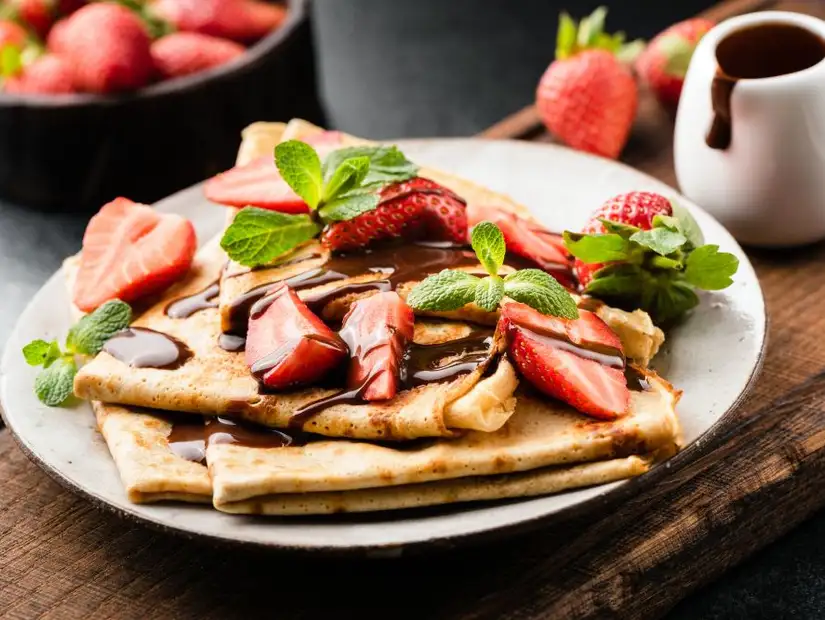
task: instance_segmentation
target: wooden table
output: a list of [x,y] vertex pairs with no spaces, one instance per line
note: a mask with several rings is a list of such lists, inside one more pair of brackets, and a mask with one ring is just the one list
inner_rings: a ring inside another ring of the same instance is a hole
[[[282,618],[395,616],[436,618],[659,617],[683,597],[786,532],[825,503],[825,348],[813,345],[825,331],[825,278],[821,278],[825,244],[786,253],[749,252],[765,290],[771,320],[770,344],[763,374],[725,434],[715,437],[700,458],[676,471],[653,492],[629,501],[602,518],[590,518],[525,537],[442,555],[379,561],[321,561],[221,548],[160,534],[102,512],[60,488],[21,454],[6,431],[0,434],[0,616],[25,619],[37,617],[129,618],[182,617],[219,618],[270,615]],[[672,121],[645,95],[638,123],[622,160],[674,185],[671,150]],[[708,12],[715,20],[756,9],[777,8],[825,15],[825,2],[729,0]],[[531,106],[487,131],[484,136],[546,140]]]

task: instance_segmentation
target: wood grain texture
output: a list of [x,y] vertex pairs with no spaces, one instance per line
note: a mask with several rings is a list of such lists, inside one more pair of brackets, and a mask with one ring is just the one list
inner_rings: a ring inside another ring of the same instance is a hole
[[[333,617],[488,618],[657,618],[680,599],[792,528],[825,503],[821,491],[825,478],[825,348],[814,346],[825,329],[825,280],[821,276],[825,243],[791,251],[749,253],[764,289],[771,323],[765,368],[746,402],[738,409],[724,432],[713,436],[699,460],[672,462],[672,473],[651,491],[591,516],[573,519],[558,527],[508,541],[426,557],[363,561],[316,561],[206,545],[153,532],[97,509],[60,488],[23,456],[6,432],[0,435],[0,615],[5,618],[241,618],[276,615],[284,619]],[[671,150],[672,121],[646,96],[624,160],[669,183],[674,183]],[[825,2],[768,2],[733,0],[711,10],[714,18],[770,6],[825,15]],[[528,109],[500,124],[486,135],[545,139]]]

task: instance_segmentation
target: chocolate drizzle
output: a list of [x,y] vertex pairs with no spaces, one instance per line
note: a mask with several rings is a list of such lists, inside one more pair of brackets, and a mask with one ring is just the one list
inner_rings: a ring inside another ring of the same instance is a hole
[[224,350],[230,352],[240,352],[245,350],[246,342],[246,336],[238,336],[227,333],[221,333],[218,338],[218,346]]
[[[318,313],[333,299],[351,293],[360,293],[368,290],[393,291],[401,283],[422,280],[427,276],[442,270],[476,266],[482,269],[474,253],[469,246],[440,242],[416,242],[404,244],[392,244],[358,253],[334,255],[325,264],[284,280],[293,290],[299,291],[372,273],[377,275],[373,281],[347,284],[329,291],[319,292],[307,298],[308,305]],[[229,313],[230,333],[241,335],[246,332],[248,319],[257,302],[263,299],[280,282],[272,282],[255,287],[232,302]],[[508,256],[505,263],[515,268],[536,267],[534,263],[522,258]]]
[[711,85],[711,97],[714,117],[705,141],[710,148],[724,150],[730,146],[732,137],[731,98],[738,80],[762,79],[793,73],[807,69],[817,64],[825,58],[825,40],[805,28],[789,23],[772,22],[748,27],[733,31],[719,42],[716,48],[717,70]]
[[116,334],[105,343],[103,347],[104,351],[125,364],[137,368],[153,368],[171,370],[177,369],[189,360],[192,356],[192,352],[185,344],[171,336],[154,330],[138,327],[130,327]]
[[607,367],[624,370],[626,364],[624,354],[620,349],[594,342],[585,342],[577,344],[564,337],[552,332],[540,332],[520,325],[520,329],[530,334],[530,337],[548,346],[559,349],[589,360],[594,361]]
[[172,427],[171,431],[167,438],[169,448],[179,457],[189,461],[202,464],[206,464],[206,457],[205,428],[203,419],[198,419],[194,422],[174,421]]
[[167,305],[165,309],[165,314],[171,318],[182,319],[187,318],[199,311],[210,308],[218,308],[218,303],[217,299],[220,291],[219,281],[215,281],[203,290],[192,295],[174,300]]
[[429,345],[411,344],[405,353],[400,372],[400,382],[405,390],[428,383],[448,381],[471,372],[488,359],[494,336],[494,329],[479,327],[465,337],[439,344]]
[[631,365],[627,365],[624,372],[628,389],[632,391],[647,391],[651,390],[650,383],[645,375],[635,367]]

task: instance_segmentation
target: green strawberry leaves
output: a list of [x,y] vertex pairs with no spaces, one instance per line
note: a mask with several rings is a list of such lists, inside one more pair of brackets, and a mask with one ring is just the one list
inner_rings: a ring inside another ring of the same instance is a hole
[[300,214],[292,215],[254,207],[247,207],[240,211],[225,232],[220,245],[231,259],[243,265],[251,267],[267,264],[317,235],[321,228],[309,215]]
[[578,24],[565,12],[560,14],[556,45],[556,60],[563,60],[585,50],[596,49],[603,49],[615,54],[621,62],[632,63],[644,48],[644,41],[636,40],[625,44],[626,37],[624,32],[609,34],[604,31],[607,12],[607,7],[601,6],[596,9],[589,16],[582,18]]
[[516,271],[503,278],[497,274],[504,263],[507,247],[500,229],[492,222],[484,221],[474,226],[471,236],[471,244],[479,261],[489,275],[481,278],[463,271],[446,270],[427,278],[413,289],[407,297],[407,303],[414,309],[424,311],[449,311],[456,310],[472,302],[485,311],[491,312],[497,309],[505,296],[530,306],[545,314],[571,319],[579,318],[576,303],[568,291],[551,276],[545,272],[537,269],[527,269]]
[[584,292],[614,305],[632,310],[638,308],[647,311],[656,324],[667,326],[674,323],[700,302],[694,289],[721,290],[731,285],[739,264],[737,257],[730,253],[720,252],[717,245],[705,245],[700,228],[689,212],[673,202],[673,216],[655,215],[650,230],[641,230],[636,227],[601,219],[607,233],[598,235],[564,232],[564,239],[569,252],[584,263],[606,265],[594,273]]
[[116,299],[108,301],[91,313],[83,317],[70,329],[66,341],[66,352],[62,351],[56,339],[50,342],[39,339],[28,343],[22,350],[26,362],[33,366],[44,367],[35,379],[34,390],[40,401],[49,406],[58,406],[64,404],[72,394],[74,378],[77,372],[76,355],[93,356],[100,352],[108,339],[128,326],[132,317],[130,305]]
[[323,164],[315,149],[303,142],[291,139],[275,147],[275,163],[284,181],[309,206],[310,215],[293,215],[252,207],[242,209],[224,233],[221,244],[231,259],[245,266],[254,267],[266,264],[318,234],[324,224],[352,219],[377,208],[380,202],[380,189],[387,184],[407,180],[417,175],[418,167],[407,159],[396,146],[363,146],[340,149],[329,154]]

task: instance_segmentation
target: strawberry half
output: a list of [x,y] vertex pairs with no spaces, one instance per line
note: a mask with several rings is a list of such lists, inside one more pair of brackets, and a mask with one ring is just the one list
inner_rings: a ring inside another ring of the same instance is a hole
[[465,201],[451,190],[429,179],[421,177],[415,177],[407,181],[393,184],[384,188],[381,193],[381,201],[384,202],[405,196],[409,197],[411,201],[421,205],[423,209],[421,220],[424,227],[424,237],[430,240],[445,241],[451,241],[455,243],[466,243],[468,236],[468,227]]
[[137,204],[125,198],[118,198],[103,207],[90,221],[84,235],[79,272],[75,283],[73,298],[75,305],[84,312],[90,312],[106,301],[117,298],[127,302],[161,291],[186,274],[191,265],[197,246],[196,234],[191,222],[176,214],[162,214],[147,206]]
[[[271,154],[256,159],[244,165],[233,168],[212,178],[205,183],[204,190],[206,198],[211,201],[222,205],[236,207],[254,206],[286,213],[308,213],[309,209],[305,202],[292,190],[280,174]],[[330,152],[341,146],[342,136],[339,132],[330,131],[302,140],[314,147],[322,159]]]
[[320,379],[346,358],[348,350],[344,341],[310,310],[292,289],[283,283],[253,307],[249,322],[245,355],[245,359],[253,374],[267,387],[278,389],[310,384]]
[[504,305],[499,325],[509,337],[508,355],[522,375],[537,389],[569,404],[581,412],[602,419],[613,419],[624,414],[629,406],[630,396],[623,370],[624,356],[620,339],[597,315],[585,310],[580,310],[580,319],[568,320],[544,315],[526,305],[514,302]]
[[360,300],[354,303],[344,318],[340,335],[349,347],[351,359],[347,382],[350,390],[365,386],[361,397],[366,401],[386,400],[394,397],[398,389],[399,370],[407,343],[412,340],[414,331],[414,312],[395,292],[382,292]]
[[[590,235],[603,234],[607,232],[603,223],[599,220],[604,219],[623,224],[636,227],[642,230],[650,230],[653,226],[653,220],[656,215],[672,216],[673,212],[672,205],[668,198],[652,192],[637,191],[618,195],[608,200],[592,214],[582,232]],[[593,274],[605,266],[605,263],[585,263],[575,258],[574,271],[581,287],[585,287],[593,280]]]
[[560,234],[554,233],[531,221],[499,208],[472,204],[467,207],[468,224],[471,228],[482,221],[490,221],[498,226],[504,237],[508,251],[535,262],[537,266],[551,274],[565,286],[573,286],[570,271],[572,260]]

